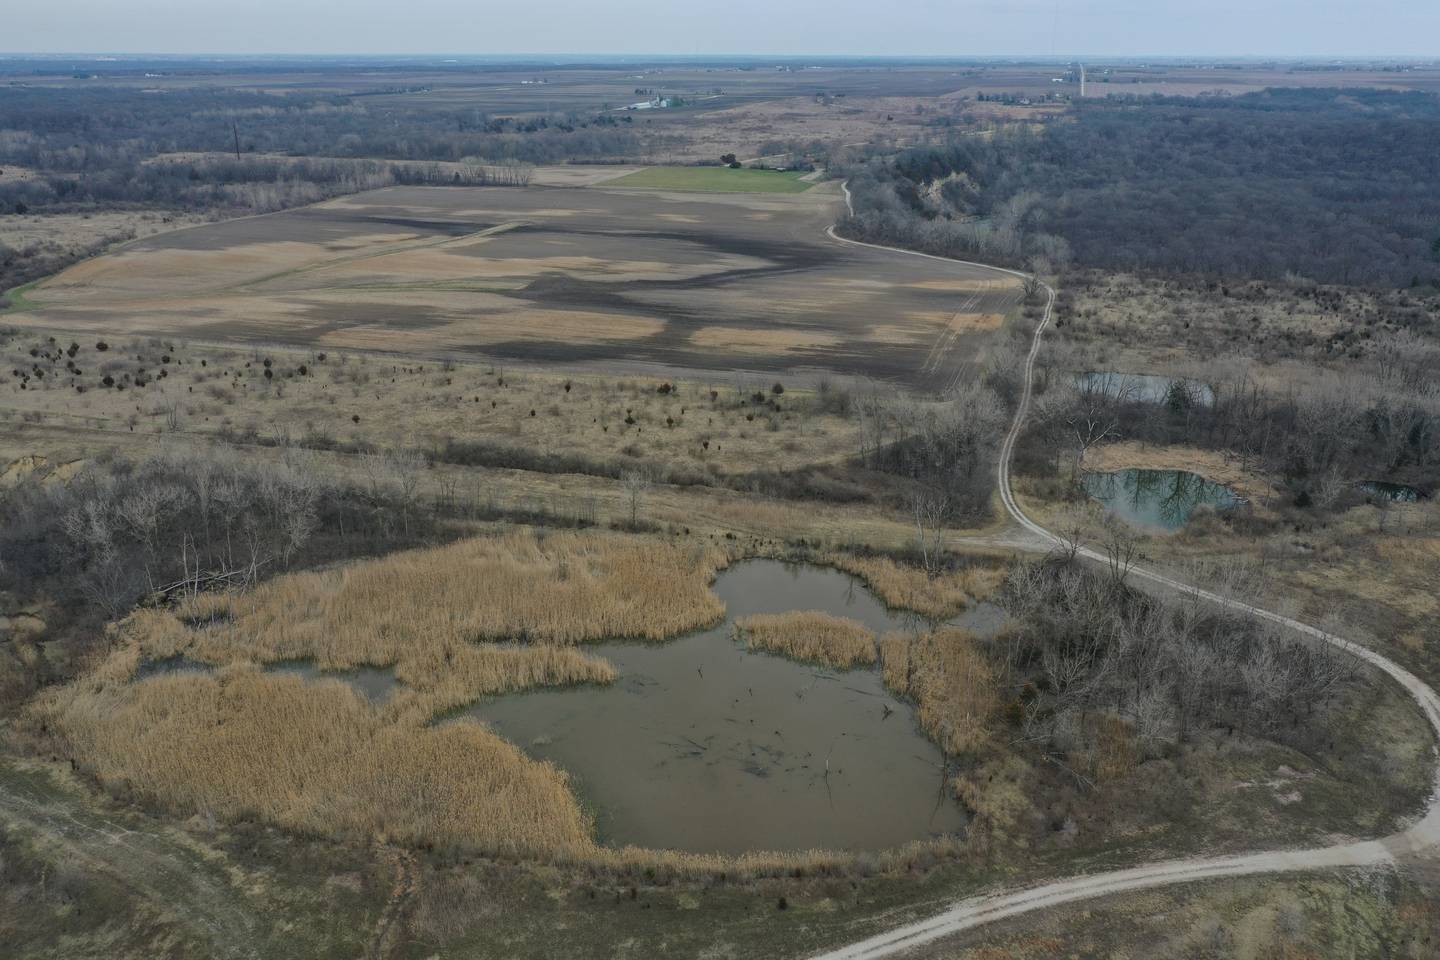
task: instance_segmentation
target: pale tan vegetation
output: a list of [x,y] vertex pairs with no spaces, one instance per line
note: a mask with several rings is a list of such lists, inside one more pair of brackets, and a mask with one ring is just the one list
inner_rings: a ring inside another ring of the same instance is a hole
[[931,576],[918,567],[903,565],[887,557],[879,556],[864,557],[846,553],[835,553],[825,556],[825,562],[861,578],[890,608],[911,610],[928,618],[941,619],[952,617],[992,593],[1005,578],[1004,566],[986,567],[975,566]]
[[535,762],[481,725],[467,722],[434,727],[395,722],[340,682],[305,684],[300,678],[262,673],[252,666],[238,665],[213,676],[163,676],[132,684],[80,681],[48,698],[45,707],[86,767],[105,785],[183,810],[205,810],[228,818],[253,817],[308,832],[365,834],[407,842],[460,844],[511,855],[583,854],[590,846],[590,824],[567,787],[567,777],[549,764]]
[[773,652],[795,659],[845,669],[876,662],[875,634],[857,621],[816,611],[793,611],[785,613],[749,616],[736,621],[737,630],[744,638],[749,649]]
[[880,649],[884,680],[889,688],[916,701],[921,728],[949,754],[975,755],[991,743],[993,725],[1000,703],[994,672],[984,653],[979,649],[973,636],[964,630],[949,628],[924,634],[890,633],[881,638]]
[[[485,726],[464,718],[435,724],[435,717],[486,694],[546,685],[610,681],[615,671],[575,645],[614,636],[658,640],[714,621],[723,611],[708,583],[732,557],[718,549],[631,535],[523,531],[278,578],[241,593],[199,595],[170,610],[143,609],[110,628],[110,653],[82,678],[37,699],[30,715],[66,743],[70,755],[110,790],[182,811],[203,810],[225,818],[253,817],[295,829],[577,862],[616,869],[761,875],[844,868],[854,857],[839,852],[752,853],[738,858],[601,847],[562,770],[531,759]],[[754,645],[800,658],[849,666],[875,662],[875,637],[858,623],[814,612],[746,621]],[[342,681],[263,672],[262,663],[310,658],[323,668],[394,664],[400,684],[387,702],[376,706]],[[140,663],[178,655],[218,665],[214,674],[166,674],[134,680]],[[878,870],[901,869],[915,856],[952,855],[961,848],[951,839],[894,850],[874,861]],[[904,690],[924,703],[957,687],[927,673]],[[917,664],[940,649],[916,648]],[[944,671],[952,660],[936,660],[933,669]]]
[[[36,710],[102,782],[173,806],[255,817],[306,830],[360,832],[417,842],[454,843],[498,853],[590,856],[590,828],[559,770],[534,761],[483,727],[469,722],[429,726],[435,714],[490,694],[527,687],[613,680],[613,668],[572,645],[609,636],[658,640],[715,621],[724,611],[708,584],[729,558],[721,551],[628,535],[524,532],[420,550],[327,571],[284,576],[239,595],[204,594],[169,610],[141,610],[113,629],[114,650],[90,674],[38,701]],[[403,687],[384,707],[375,708],[343,684],[260,673],[257,663],[313,658],[322,668],[393,664]],[[224,667],[215,676],[167,676],[131,681],[140,662],[180,654]]]
[[[94,348],[104,338],[76,337],[70,332],[37,331],[0,339],[2,369],[31,369],[33,348],[54,355],[76,342],[77,379],[62,365],[22,388],[7,375],[3,384],[5,413],[31,423],[97,429],[126,435],[219,437],[322,448],[373,445],[423,450],[435,458],[478,465],[529,466],[549,458],[583,458],[595,464],[663,463],[697,476],[750,472],[759,463],[776,470],[832,460],[857,448],[859,424],[834,401],[796,386],[777,399],[778,410],[752,400],[773,384],[723,376],[678,378],[585,375],[507,368],[488,363],[405,363],[372,356],[276,347],[247,351],[179,340],[110,337],[106,352]],[[147,382],[142,391],[127,383],[143,369]],[[381,349],[404,349],[404,343],[375,343]],[[123,389],[100,386],[109,374]]]
[[485,695],[545,685],[611,681],[615,675],[608,663],[574,649],[573,644],[608,638],[659,640],[712,623],[723,615],[723,605],[708,588],[714,573],[728,562],[727,554],[715,549],[623,535],[525,531],[397,554],[381,560],[277,578],[241,594],[201,594],[172,611],[140,611],[123,628],[143,658],[154,659],[178,654],[215,664],[313,659],[321,669],[393,665],[405,688],[393,708],[427,716]]

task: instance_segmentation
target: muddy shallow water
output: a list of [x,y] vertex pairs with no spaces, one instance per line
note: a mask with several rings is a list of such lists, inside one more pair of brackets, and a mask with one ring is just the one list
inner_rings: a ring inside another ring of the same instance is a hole
[[[858,581],[837,571],[751,560],[722,573],[714,586],[728,608],[723,626],[661,644],[614,643],[585,647],[613,662],[621,676],[613,686],[525,693],[484,701],[467,711],[536,757],[551,760],[571,773],[577,794],[596,817],[601,841],[704,852],[738,853],[747,850],[878,849],[961,829],[964,814],[945,789],[941,753],[916,727],[913,709],[886,692],[876,669],[837,671],[747,651],[731,638],[731,620],[751,614],[816,609],[861,621],[877,633],[909,627],[907,618],[889,613]],[[978,630],[996,623],[995,609],[978,608],[971,619]]]

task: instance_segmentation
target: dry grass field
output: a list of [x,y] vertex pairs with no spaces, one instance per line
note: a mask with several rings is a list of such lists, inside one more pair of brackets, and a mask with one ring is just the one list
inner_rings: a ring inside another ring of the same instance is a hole
[[1435,296],[1422,290],[1378,292],[1355,287],[1326,286],[1298,280],[1295,284],[1240,281],[1167,280],[1097,272],[1076,273],[1063,288],[1057,312],[1057,334],[1047,346],[1050,351],[1064,344],[1081,353],[1088,369],[1204,378],[1225,359],[1232,367],[1241,362],[1259,382],[1281,387],[1306,374],[1310,361],[1362,355],[1373,346],[1369,341],[1376,332],[1434,310]]
[[823,374],[872,377],[924,388],[943,387],[970,368],[981,340],[1019,301],[1018,283],[980,268],[945,264],[835,243],[823,235],[840,202],[835,185],[819,185],[799,195],[713,194],[608,190],[604,183],[586,188],[388,188],[286,212],[168,233],[74,267],[30,289],[9,322],[94,336],[151,335],[251,344],[289,344],[324,351],[360,349],[420,357],[461,356],[656,370],[740,371],[814,379]]
[[[551,458],[588,462],[596,470],[664,468],[701,478],[833,461],[857,451],[859,426],[844,397],[822,395],[795,385],[776,396],[773,377],[713,374],[687,379],[589,373],[564,374],[525,365],[413,362],[402,358],[286,348],[231,348],[170,338],[68,339],[68,333],[27,330],[9,337],[0,332],[0,371],[26,370],[30,380],[0,376],[0,416],[19,422],[172,438],[223,438],[324,448],[340,445],[417,449],[464,460],[472,444],[484,444],[488,460],[524,465]],[[33,350],[58,354],[82,373],[56,363],[53,373],[35,378]]]

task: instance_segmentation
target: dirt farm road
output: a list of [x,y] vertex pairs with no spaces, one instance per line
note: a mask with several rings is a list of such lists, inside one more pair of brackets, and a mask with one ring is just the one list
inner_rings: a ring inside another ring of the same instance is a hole
[[[1156,863],[1123,870],[1085,875],[1024,889],[963,899],[941,913],[817,956],[813,960],[870,960],[898,955],[944,937],[1036,910],[1130,891],[1218,878],[1385,865],[1440,844],[1440,773],[1439,769],[1424,816],[1405,830],[1379,840],[1361,841],[1322,848],[1270,851],[1219,858],[1197,858]],[[1433,731],[1440,740],[1440,696],[1416,676],[1380,654],[1296,620],[1135,566],[1129,573],[1163,590],[1180,592],[1284,626],[1315,642],[1339,646],[1384,673],[1405,689],[1421,707]],[[1031,402],[1035,358],[1054,306],[1055,291],[1045,284],[1047,303],[1026,358],[1021,401],[1002,446],[998,469],[998,485],[1006,511],[1030,538],[1022,548],[1043,553],[1060,545],[1060,539],[1027,516],[1014,497],[1010,482],[1010,463]],[[1077,554],[1093,562],[1107,563],[1106,555],[1082,547]],[[904,255],[931,256],[897,248],[880,247]],[[829,236],[844,243],[858,243],[837,236],[831,228]],[[1013,270],[991,268],[1009,275],[1024,276]],[[845,188],[847,209],[850,203],[849,190]]]

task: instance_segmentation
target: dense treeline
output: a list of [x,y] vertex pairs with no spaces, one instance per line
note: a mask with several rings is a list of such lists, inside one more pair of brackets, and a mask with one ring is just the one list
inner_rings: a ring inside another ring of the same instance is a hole
[[843,227],[851,235],[954,255],[976,255],[1016,262],[1042,258],[1059,267],[1070,261],[1102,268],[1279,278],[1291,273],[1326,282],[1398,286],[1440,279],[1440,98],[1416,92],[1281,89],[1232,98],[1115,99],[1082,105],[1071,120],[979,137],[956,138],[946,145],[919,147],[887,159],[871,159],[849,171],[856,212]]
[[122,161],[81,176],[58,175],[22,179],[0,189],[0,197],[16,213],[121,207],[138,203],[170,209],[266,212],[317,201],[331,196],[397,184],[481,185],[525,180],[528,172],[518,167],[490,168],[478,165],[443,167],[438,164],[403,164],[366,160],[293,159],[269,157],[208,157],[194,160]]
[[[274,185],[271,191],[294,194],[280,205],[317,199],[326,194],[371,186],[377,177],[402,177],[409,167],[359,160],[471,162],[475,164],[528,163],[634,155],[640,140],[623,117],[570,115],[519,118],[493,117],[471,110],[403,110],[385,105],[385,97],[270,95],[227,90],[177,90],[155,95],[127,89],[28,90],[9,90],[0,106],[0,166],[15,163],[36,175],[0,185],[0,213],[137,204],[203,209],[243,207],[248,184]],[[157,155],[181,152],[232,152],[238,144],[241,156],[230,162],[152,162]],[[352,161],[264,159],[255,153]]]
[[531,117],[495,117],[471,108],[421,109],[388,105],[386,97],[293,94],[275,95],[202,88],[149,94],[129,88],[8,90],[0,114],[0,160],[48,170],[80,172],[168,151],[232,151],[238,138],[242,153],[273,153],[317,157],[360,157],[405,160],[457,161],[470,157],[544,162],[632,153],[638,140],[628,116],[571,113]]

